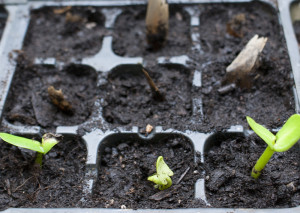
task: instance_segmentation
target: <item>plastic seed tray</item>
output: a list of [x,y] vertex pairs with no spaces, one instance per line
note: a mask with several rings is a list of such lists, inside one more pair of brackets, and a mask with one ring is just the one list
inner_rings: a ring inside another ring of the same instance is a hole
[[[0,111],[2,115],[2,128],[13,134],[31,136],[38,136],[47,131],[53,131],[68,137],[79,137],[84,142],[87,152],[87,158],[85,164],[84,186],[82,190],[83,196],[93,192],[93,188],[98,177],[99,162],[106,147],[118,145],[120,140],[135,140],[152,143],[163,138],[178,136],[186,138],[193,148],[194,160],[205,164],[206,155],[215,144],[218,138],[226,138],[239,136],[248,137],[253,133],[241,125],[237,125],[233,122],[230,126],[221,132],[195,130],[195,128],[177,129],[170,126],[156,125],[151,133],[145,134],[140,127],[130,124],[122,125],[123,120],[113,126],[103,112],[106,100],[102,97],[94,100],[90,97],[89,101],[93,103],[90,115],[78,120],[66,120],[60,117],[56,119],[43,122],[33,121],[33,125],[10,122],[5,113],[10,97],[10,92],[14,87],[14,78],[18,75],[16,70],[20,69],[17,60],[18,50],[23,49],[23,43],[27,35],[33,11],[37,11],[44,7],[65,7],[70,5],[74,7],[97,7],[97,11],[102,14],[104,18],[103,29],[109,31],[100,39],[101,47],[93,53],[81,56],[72,57],[72,51],[70,57],[66,60],[55,59],[55,55],[43,57],[37,56],[32,58],[33,66],[38,70],[50,73],[65,72],[77,70],[83,70],[89,77],[76,76],[78,83],[87,79],[92,79],[91,92],[96,87],[106,84],[107,80],[118,74],[138,72],[139,63],[147,66],[152,63],[167,69],[178,69],[191,71],[192,85],[189,84],[191,104],[188,116],[189,124],[202,122],[205,116],[202,97],[197,91],[203,90],[203,71],[200,66],[193,66],[194,57],[201,56],[205,50],[200,41],[202,36],[197,29],[202,23],[198,6],[210,3],[226,3],[239,4],[253,1],[241,0],[232,1],[228,0],[214,0],[208,1],[194,0],[167,1],[170,5],[175,4],[188,14],[191,43],[190,48],[197,54],[193,56],[187,54],[160,56],[147,56],[147,54],[135,56],[122,56],[115,53],[113,49],[113,37],[115,22],[126,7],[133,5],[146,5],[145,1],[116,0],[112,1],[19,1],[15,1],[0,1],[8,14],[0,45]],[[271,209],[231,208],[213,208],[206,197],[205,172],[195,184],[195,198],[202,199],[208,208],[195,208],[166,210],[166,209],[134,209],[96,208],[9,208],[3,211],[7,213],[36,212],[118,212],[122,211],[131,212],[225,212],[300,212],[300,207]],[[294,80],[293,95],[295,113],[300,113],[300,55],[290,16],[290,6],[292,1],[287,0],[279,1],[259,1],[266,6],[278,12],[278,20],[283,29],[292,68],[292,75]],[[36,112],[35,116],[38,121],[39,116]],[[195,153],[202,153],[200,157]],[[35,108],[46,107],[42,105]],[[206,65],[201,66],[204,70]]]

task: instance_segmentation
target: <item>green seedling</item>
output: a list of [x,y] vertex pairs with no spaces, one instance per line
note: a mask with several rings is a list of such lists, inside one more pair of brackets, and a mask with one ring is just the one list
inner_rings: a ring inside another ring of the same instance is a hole
[[42,167],[42,163],[43,155],[47,154],[59,141],[58,138],[62,136],[49,133],[44,134],[42,138],[42,142],[37,141],[14,135],[6,133],[0,133],[0,138],[4,141],[15,146],[16,146],[27,149],[38,152],[37,153],[37,154],[35,162],[36,163],[41,167]]
[[172,181],[170,177],[171,175],[172,177],[174,173],[172,171],[164,161],[162,156],[159,156],[156,163],[156,169],[157,173],[153,174],[152,176],[148,177],[148,180],[153,182],[156,184],[155,187],[156,188],[160,189],[158,190],[163,190],[168,188],[172,185]]
[[272,134],[268,129],[257,123],[251,118],[247,116],[247,121],[249,125],[257,135],[261,138],[266,142],[268,146],[256,163],[252,170],[251,176],[256,179],[260,176],[262,170],[268,162],[274,153],[275,152],[283,152],[289,150],[300,138],[300,114],[293,114],[287,121],[283,126],[277,133],[276,135]]

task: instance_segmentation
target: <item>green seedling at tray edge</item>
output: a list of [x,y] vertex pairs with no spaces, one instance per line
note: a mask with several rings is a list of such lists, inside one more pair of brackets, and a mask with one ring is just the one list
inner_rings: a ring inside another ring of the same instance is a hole
[[276,135],[272,134],[268,129],[257,123],[251,118],[247,116],[247,121],[249,125],[257,135],[261,138],[266,142],[268,146],[258,160],[252,170],[251,176],[256,179],[260,176],[262,170],[268,162],[274,153],[275,152],[283,152],[289,150],[300,138],[300,114],[293,114],[287,121],[283,126],[277,133]]
[[58,138],[62,136],[49,133],[44,134],[42,138],[42,142],[37,141],[30,139],[6,133],[0,133],[0,138],[4,141],[15,146],[16,146],[27,149],[38,152],[37,153],[37,154],[35,162],[36,163],[41,167],[42,167],[42,163],[43,155],[47,154],[59,141]]
[[172,180],[170,177],[171,175],[172,177],[174,173],[173,172],[164,161],[162,156],[159,156],[156,163],[156,169],[157,173],[153,174],[152,176],[148,177],[148,180],[153,182],[156,184],[154,188],[158,188],[160,190],[164,190],[168,188],[172,185]]

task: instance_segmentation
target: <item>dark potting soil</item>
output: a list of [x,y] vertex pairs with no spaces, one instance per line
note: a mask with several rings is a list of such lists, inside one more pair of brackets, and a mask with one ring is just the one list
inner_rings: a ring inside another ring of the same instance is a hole
[[[265,125],[270,128],[280,127],[287,118],[295,112],[292,88],[294,84],[291,76],[291,68],[284,37],[283,32],[278,22],[276,12],[262,3],[256,2],[242,4],[212,4],[201,6],[202,13],[200,17],[201,26],[200,24],[201,45],[204,52],[204,56],[208,58],[199,68],[202,72],[202,85],[203,109],[206,123],[211,126],[212,129],[227,128],[231,125],[247,125],[245,117],[247,115],[253,117],[256,121]],[[222,95],[217,91],[224,86],[223,82],[226,72],[226,68],[255,34],[268,37],[268,40],[261,57],[261,64],[255,73],[249,76],[249,80],[253,82],[250,89],[236,88]]]
[[[96,207],[113,208],[126,208],[135,209],[139,208],[146,209],[150,208],[155,209],[186,208],[190,208],[204,206],[203,201],[194,198],[195,194],[194,184],[201,176],[201,166],[199,161],[195,162],[193,148],[188,139],[179,135],[168,135],[149,141],[145,141],[124,136],[113,146],[109,145],[103,146],[100,154],[100,158],[98,179],[95,186],[93,198],[95,202]],[[146,179],[156,172],[156,161],[159,156],[163,156],[165,161],[174,174],[172,178],[173,185],[169,189],[162,191],[154,188],[154,184]],[[166,193],[159,200],[152,200],[150,197],[160,192]],[[178,184],[176,184],[180,177],[189,168],[190,168],[186,174]]]
[[300,206],[300,171],[299,144],[297,144],[289,151],[274,154],[262,172],[261,176],[256,180],[250,176],[251,171],[257,160],[266,148],[266,143],[257,137],[252,136],[248,138],[235,137],[227,138],[221,138],[217,141],[218,145],[213,146],[205,155],[206,183],[206,194],[208,201],[213,207],[238,208],[283,208]]
[[[195,118],[193,110],[189,104],[182,105],[178,100],[183,96],[177,94],[182,88],[172,80],[169,87],[172,91],[175,84],[176,91],[174,95],[168,90],[167,95],[172,101],[169,109],[163,107],[164,111],[155,109],[152,101],[151,106],[147,103],[151,97],[141,93],[147,86],[149,95],[150,91],[145,79],[141,82],[142,74],[138,80],[129,76],[116,79],[109,79],[111,91],[110,96],[104,103],[104,118],[114,126],[129,126],[136,125],[142,128],[148,124],[157,125],[183,130],[189,129],[207,132],[208,131],[226,129],[233,125],[247,125],[245,115],[253,117],[256,121],[264,124],[269,128],[279,128],[287,118],[295,112],[292,88],[294,84],[291,75],[291,68],[282,29],[279,24],[276,12],[268,5],[258,2],[238,4],[203,4],[198,7],[202,12],[200,18],[200,39],[203,52],[202,55],[187,53],[193,60],[192,65],[202,72],[202,94],[190,90],[192,96],[199,100],[202,96],[204,120],[199,117]],[[226,85],[222,84],[226,71],[226,67],[230,64],[247,43],[255,34],[268,37],[268,41],[261,58],[261,64],[257,71],[248,79],[254,79],[251,89],[238,88],[221,95],[217,90]],[[125,20],[134,27],[144,20],[142,13],[128,9],[128,11],[119,17],[116,22],[116,31],[121,28],[124,33],[132,28],[124,29],[128,26],[123,23],[121,27],[118,23]],[[135,52],[137,45],[126,45],[121,49],[127,52],[119,55],[137,56],[145,54]],[[125,42],[137,42],[137,38],[132,35]],[[156,58],[160,53],[168,55],[163,49],[154,54]],[[114,45],[121,41],[120,36],[114,38]],[[181,51],[173,50],[174,55],[180,55]],[[164,48],[175,47],[170,44]],[[192,102],[188,95],[186,101]],[[167,76],[166,72],[161,72],[163,76]],[[138,97],[136,102],[132,96]],[[127,15],[136,13],[136,19],[134,15]],[[159,111],[163,112],[157,117]],[[188,17],[182,20],[189,20]],[[190,122],[192,118],[195,122]]]
[[145,23],[146,13],[146,6],[135,6],[127,7],[123,12],[116,20],[114,27],[113,50],[117,55],[124,56],[143,56],[147,57],[168,56],[185,55],[189,50],[192,44],[191,40],[190,31],[190,20],[189,16],[186,11],[183,10],[182,7],[175,5],[170,5],[169,8],[170,19],[169,20],[169,31],[166,43],[161,49],[155,51],[147,44],[146,37],[146,27]]
[[295,21],[293,25],[294,26],[294,30],[296,35],[296,37],[300,48],[300,21]]
[[78,207],[79,202],[82,197],[83,185],[83,180],[85,171],[86,153],[86,148],[83,142],[78,137],[65,138],[58,144],[44,157],[42,171],[34,166],[35,152],[30,151],[22,151],[16,147],[1,141],[0,146],[0,211],[10,207],[19,208],[23,207],[28,208],[46,208],[69,207]]
[[230,127],[230,125],[243,125],[244,127],[247,125],[246,116],[250,116],[258,122],[270,128],[277,128],[283,125],[283,124],[291,115],[295,113],[294,106],[294,99],[292,91],[293,82],[289,75],[290,71],[284,68],[280,69],[276,69],[276,62],[269,63],[265,60],[263,64],[252,77],[255,79],[251,89],[244,89],[237,87],[233,90],[225,94],[221,94],[217,91],[222,87],[221,83],[226,73],[226,63],[218,62],[215,61],[205,67],[202,74],[203,82],[203,87],[202,91],[203,97],[203,107],[206,118],[211,127],[216,129],[221,128]]
[[28,31],[24,43],[24,50],[27,56],[32,59],[36,57],[41,58],[47,58],[51,57],[63,61],[69,60],[72,58],[79,59],[96,54],[101,49],[102,39],[106,32],[104,27],[105,19],[104,15],[101,13],[101,9],[97,7],[72,7],[68,9],[68,7],[46,7],[39,9],[31,11],[31,19]]
[[[51,66],[33,66],[20,64],[17,68],[10,91],[8,95],[4,112],[4,117],[10,122],[17,125],[38,125],[42,127],[55,127],[61,125],[69,126],[83,123],[89,116],[95,100],[97,86],[96,85],[97,77],[96,73],[92,68],[80,65],[71,65],[66,67],[61,70]],[[71,104],[72,108],[70,111],[65,112],[58,108],[51,100],[48,93],[48,86],[52,86],[57,90],[61,89],[67,101]]]
[[142,128],[149,124],[153,126],[162,126],[165,128],[188,129],[187,125],[191,124],[191,120],[196,118],[200,120],[199,114],[192,117],[192,75],[193,73],[181,66],[168,67],[162,66],[149,67],[149,74],[165,98],[164,100],[157,99],[153,94],[145,76],[139,65],[135,67],[129,68],[121,67],[113,71],[108,77],[108,82],[99,90],[105,93],[105,98],[103,104],[103,115],[106,121],[110,123],[114,127],[123,126],[128,127],[137,126]]

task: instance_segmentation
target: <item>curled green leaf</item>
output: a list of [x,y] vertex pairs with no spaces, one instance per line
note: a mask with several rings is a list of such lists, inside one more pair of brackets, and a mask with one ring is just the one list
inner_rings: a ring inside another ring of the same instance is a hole
[[172,180],[171,180],[170,176],[173,176],[174,174],[173,172],[164,161],[162,156],[159,156],[156,163],[156,167],[157,173],[153,174],[152,176],[148,177],[148,180],[153,182],[156,183],[156,187],[162,190],[169,188],[172,184]]

